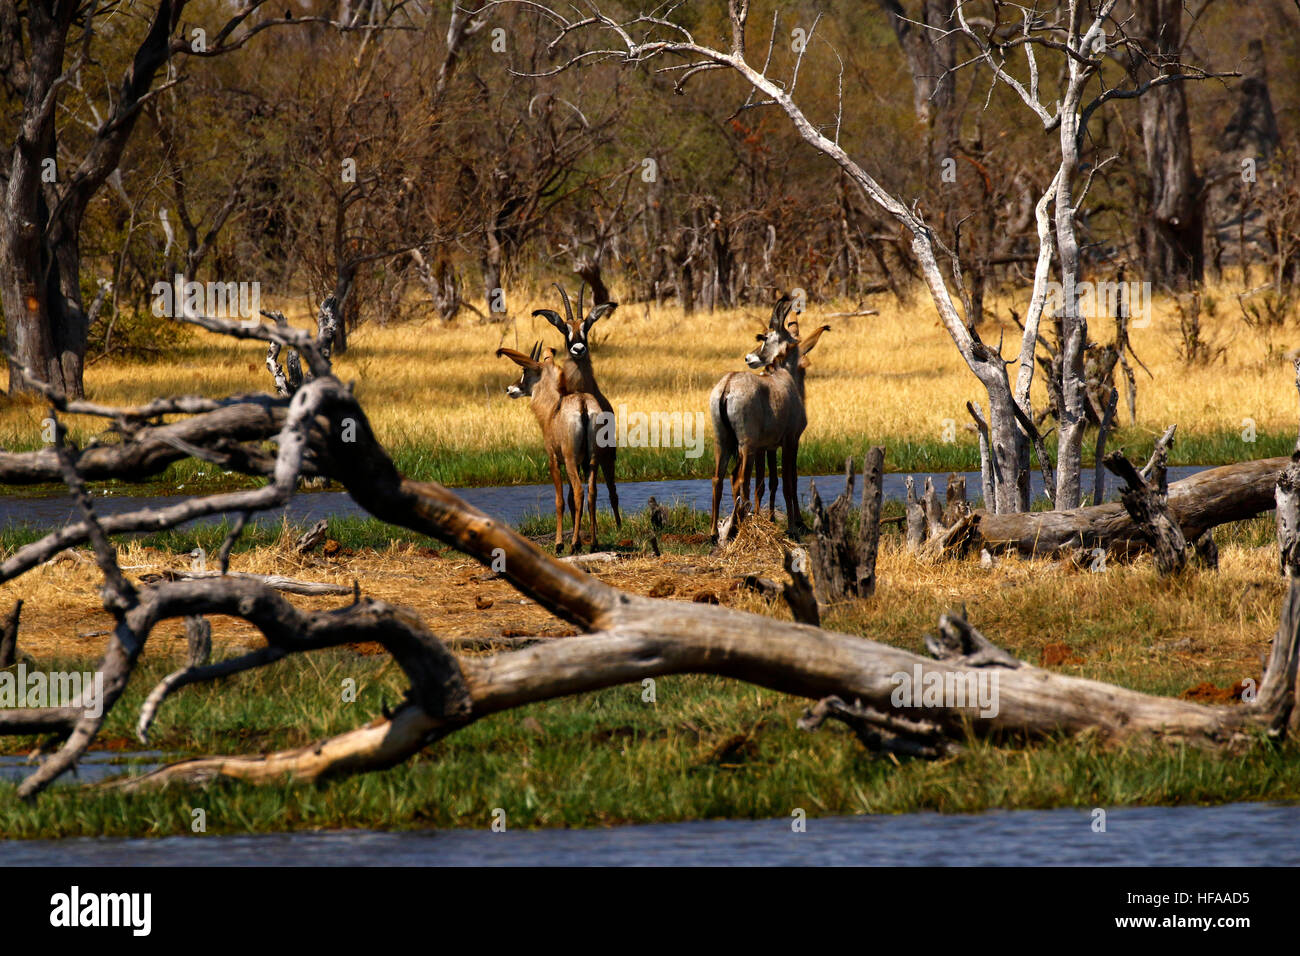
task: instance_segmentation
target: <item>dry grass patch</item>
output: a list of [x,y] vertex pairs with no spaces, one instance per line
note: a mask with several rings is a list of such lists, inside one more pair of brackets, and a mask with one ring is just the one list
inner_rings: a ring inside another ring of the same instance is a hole
[[[555,330],[528,312],[554,303],[541,295],[512,303],[517,318],[494,325],[468,318],[449,324],[366,325],[353,333],[350,350],[335,360],[340,379],[357,381],[358,393],[382,441],[389,449],[420,448],[435,473],[438,457],[468,452],[530,450],[537,444],[536,425],[525,403],[508,400],[503,388],[515,376],[512,365],[492,355],[501,344],[526,350],[536,340],[558,345]],[[926,298],[918,294],[905,306],[881,296],[878,316],[828,318],[829,314],[849,308],[846,303],[814,303],[805,322],[832,325],[813,358],[807,386],[810,418],[804,442],[905,436],[909,442],[941,442],[945,419],[957,423],[960,443],[972,443],[964,402],[985,399],[977,382],[965,367]],[[1189,366],[1179,359],[1178,313],[1165,298],[1157,297],[1149,327],[1132,329],[1132,342],[1154,378],[1139,371],[1138,428],[1154,434],[1175,421],[1182,435],[1240,433],[1248,417],[1260,432],[1295,430],[1294,374],[1285,355],[1285,330],[1269,336],[1247,328],[1236,314],[1231,288],[1208,292],[1221,303],[1216,315],[1204,317],[1206,334],[1228,346],[1223,363]],[[705,412],[709,390],[723,373],[744,368],[742,358],[768,314],[761,306],[685,318],[677,308],[629,304],[594,327],[594,356],[604,392],[631,411]],[[163,394],[197,390],[212,396],[269,388],[262,347],[195,331],[180,350],[163,361],[106,361],[91,365],[85,378],[90,398],[133,405]],[[8,448],[38,445],[45,404],[18,398],[0,405],[0,444]],[[1005,318],[987,323],[981,332],[986,341],[1019,341],[1019,330]],[[1008,305],[1023,311],[1027,293],[995,299],[995,314],[1006,317]],[[1093,336],[1107,342],[1114,332],[1110,319],[1093,321]],[[1224,452],[1243,459],[1255,457],[1253,445],[1243,441]],[[525,464],[530,480],[541,480],[541,456]],[[1040,409],[1045,403],[1041,375],[1036,377],[1034,402]],[[310,319],[299,307],[293,319],[305,327]],[[681,464],[681,449],[664,450]]]

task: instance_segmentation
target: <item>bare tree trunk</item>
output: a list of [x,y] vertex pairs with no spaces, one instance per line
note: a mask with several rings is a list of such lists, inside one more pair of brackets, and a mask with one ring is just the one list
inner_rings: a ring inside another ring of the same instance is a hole
[[60,88],[69,78],[64,76],[67,36],[79,11],[90,21],[97,11],[70,0],[49,0],[26,5],[29,52],[25,70],[11,69],[11,78],[20,77],[24,89],[22,112],[15,143],[11,148],[0,226],[0,304],[6,317],[7,344],[18,363],[10,362],[10,391],[23,391],[32,387],[16,370],[23,365],[68,396],[80,397],[88,330],[87,319],[80,289],[80,228],[89,202],[118,165],[154,78],[170,56],[171,34],[177,28],[185,0],[159,0],[145,35],[135,52],[110,111],[95,131],[84,157],[68,170],[59,165],[69,159],[60,153],[55,131]]
[[919,0],[909,11],[897,0],[877,0],[888,16],[912,78],[914,112],[925,129],[926,154],[931,172],[938,169],[944,158],[953,156],[953,146],[957,138],[957,120],[954,104],[954,78],[950,72],[955,64],[955,37],[951,22],[951,5],[935,0]]
[[[1202,180],[1193,163],[1190,123],[1183,84],[1172,83],[1150,89],[1138,102],[1148,177],[1147,199],[1150,217],[1141,222],[1147,276],[1157,286],[1183,287],[1202,280],[1204,273],[1204,234]],[[1145,81],[1178,64],[1182,53],[1182,0],[1143,0],[1134,4],[1143,50],[1149,55],[1133,65],[1138,80]]]

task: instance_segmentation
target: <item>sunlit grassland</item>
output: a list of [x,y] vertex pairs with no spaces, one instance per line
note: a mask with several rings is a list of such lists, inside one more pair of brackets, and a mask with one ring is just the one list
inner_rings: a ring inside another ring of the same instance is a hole
[[[335,360],[340,379],[352,382],[382,441],[406,475],[456,485],[546,482],[547,476],[535,422],[526,402],[509,400],[503,389],[514,377],[514,366],[492,354],[501,344],[526,351],[535,340],[559,346],[559,336],[530,310],[556,304],[541,296],[510,303],[514,319],[487,325],[472,317],[452,323],[366,324],[354,333],[350,350]],[[845,457],[878,442],[887,445],[890,470],[938,471],[975,469],[979,454],[964,403],[986,399],[922,294],[901,306],[885,295],[874,298],[879,316],[827,317],[854,308],[850,303],[812,303],[803,326],[831,325],[814,354],[807,384],[809,423],[801,448],[800,469],[804,474],[838,470]],[[1137,456],[1171,422],[1181,429],[1172,462],[1213,464],[1289,452],[1296,432],[1296,396],[1287,329],[1267,335],[1247,327],[1238,316],[1230,288],[1207,293],[1217,302],[1214,315],[1205,317],[1203,334],[1227,348],[1222,360],[1206,365],[1186,365],[1178,356],[1178,315],[1167,299],[1156,297],[1149,326],[1132,329],[1132,344],[1152,375],[1135,366],[1139,389],[1135,424],[1121,398],[1120,431],[1111,443]],[[742,357],[767,316],[761,307],[684,317],[678,308],[631,304],[595,326],[593,356],[602,388],[614,404],[633,412],[706,412],[708,391],[724,372],[743,368]],[[195,331],[177,352],[158,361],[103,361],[87,371],[87,391],[94,400],[120,404],[140,403],[162,394],[197,392],[213,396],[268,388],[263,347]],[[682,448],[621,448],[619,478],[702,477],[712,473],[712,438],[706,415],[704,454],[691,459]],[[17,400],[0,405],[0,445],[14,450],[38,447],[47,410],[40,402]],[[1006,319],[1008,305],[1023,311],[1025,294],[1002,297],[980,333],[988,343],[1004,338],[1004,354],[1013,355],[1020,331]],[[188,463],[169,470],[161,487],[219,478],[210,464]],[[1092,322],[1094,339],[1110,341],[1114,323],[1102,318]],[[72,432],[83,440],[104,423],[80,420]],[[1041,370],[1032,391],[1036,408],[1045,406]]]

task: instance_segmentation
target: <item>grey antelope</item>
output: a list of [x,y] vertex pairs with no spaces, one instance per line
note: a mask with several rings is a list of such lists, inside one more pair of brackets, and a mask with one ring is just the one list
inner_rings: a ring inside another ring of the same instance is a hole
[[[555,546],[558,553],[563,550],[564,476],[568,479],[568,506],[573,518],[571,550],[576,553],[581,547],[580,531],[584,506],[590,513],[592,550],[596,550],[596,460],[598,456],[597,439],[601,408],[592,394],[567,391],[560,367],[554,362],[554,350],[542,359],[542,343],[538,341],[528,355],[506,348],[498,348],[496,357],[507,357],[523,369],[520,379],[506,388],[507,394],[512,398],[529,397],[532,409],[542,430],[551,478],[555,488],[556,526]],[[588,488],[583,488],[582,477],[588,480]]]
[[[765,455],[771,475],[771,501],[774,510],[776,483],[776,450],[782,451],[781,465],[788,526],[793,534],[803,528],[797,502],[797,454],[799,441],[807,423],[804,396],[804,377],[808,362],[806,357],[829,326],[822,326],[801,343],[797,323],[785,324],[791,305],[790,297],[784,295],[775,305],[767,329],[757,337],[761,346],[744,357],[750,369],[765,369],[763,374],[733,372],[723,376],[711,392],[709,402],[715,437],[715,466],[712,489],[711,534],[716,539],[723,477],[734,457],[737,463],[731,470],[734,509],[750,506],[749,482],[756,465],[761,476]],[[758,498],[763,494],[760,480]]]
[[[610,302],[594,305],[587,315],[583,317],[583,297],[586,285],[580,287],[576,317],[571,301],[563,287],[555,283],[563,302],[565,313],[564,319],[556,311],[548,309],[533,310],[533,316],[545,318],[563,334],[565,341],[565,356],[562,368],[563,382],[562,390],[572,393],[584,393],[594,397],[600,411],[607,416],[603,420],[612,426],[615,422],[613,407],[598,386],[592,365],[588,336],[591,327],[599,319],[613,312],[617,307],[617,303]],[[596,451],[596,462],[605,480],[617,527],[621,529],[621,517],[615,480],[617,442],[609,441],[598,444]]]

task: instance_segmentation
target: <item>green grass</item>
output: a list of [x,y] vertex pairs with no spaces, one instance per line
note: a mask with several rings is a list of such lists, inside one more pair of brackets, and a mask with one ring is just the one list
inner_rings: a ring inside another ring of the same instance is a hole
[[[338,540],[343,547],[358,550],[364,548],[383,549],[395,543],[409,543],[437,547],[437,543],[426,536],[364,516],[331,516],[329,520],[329,537]],[[199,547],[212,556],[219,551],[233,522],[226,517],[217,522],[135,536],[141,545],[183,555]],[[307,528],[292,526],[286,531],[283,525],[253,521],[246,525],[232,550],[233,555],[274,544],[286,533],[295,538]],[[0,525],[0,554],[8,555],[18,548],[42,539],[51,529],[12,524]]]
[[[687,675],[658,679],[655,703],[643,703],[639,684],[538,704],[483,720],[435,745],[415,760],[386,772],[310,785],[253,786],[228,782],[206,790],[182,788],[134,795],[57,787],[30,804],[16,800],[13,784],[0,784],[0,834],[8,838],[190,833],[191,808],[203,807],[210,833],[262,832],[312,828],[488,827],[495,808],[505,809],[510,827],[588,826],[715,818],[780,818],[801,807],[811,815],[1031,808],[1190,804],[1300,799],[1300,750],[1259,748],[1243,756],[1224,756],[1184,747],[1105,747],[1094,741],[1054,741],[1023,747],[976,743],[962,756],[939,762],[877,760],[840,727],[807,734],[794,726],[806,702],[720,678]],[[214,686],[186,689],[164,707],[153,746],[178,754],[252,751],[300,744],[359,724],[400,693],[401,677],[394,666],[339,651],[291,661]],[[109,720],[104,736],[126,735],[147,680],[137,680],[128,699]],[[361,689],[357,704],[339,702],[341,680],[355,676]]]

